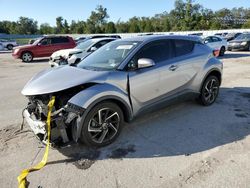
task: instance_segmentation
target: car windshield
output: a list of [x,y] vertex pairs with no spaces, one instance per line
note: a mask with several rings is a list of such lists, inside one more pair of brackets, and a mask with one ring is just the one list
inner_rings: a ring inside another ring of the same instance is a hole
[[119,41],[114,41],[109,43],[105,45],[95,52],[91,54],[80,62],[80,63],[76,66],[84,69],[103,70],[112,70],[116,69],[127,56],[139,43],[138,41],[121,41],[117,40]]
[[85,50],[93,44],[95,43],[95,41],[91,39],[87,40],[86,40],[79,43],[75,48],[78,49]]
[[239,40],[243,40],[250,39],[250,33],[248,34],[241,34],[235,39]]

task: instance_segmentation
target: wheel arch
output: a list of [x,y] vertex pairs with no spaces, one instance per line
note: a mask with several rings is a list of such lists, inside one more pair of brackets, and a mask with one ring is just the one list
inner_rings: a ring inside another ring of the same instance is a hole
[[200,87],[199,91],[201,91],[203,85],[206,79],[210,76],[216,76],[218,79],[221,86],[222,78],[222,73],[217,69],[213,69],[209,71],[205,76]]
[[31,53],[34,58],[34,55],[32,51],[28,50],[25,50],[21,52],[21,59],[23,55],[23,54],[29,52],[27,53]]
[[123,113],[125,122],[129,122],[132,119],[133,115],[132,108],[129,101],[127,93],[121,89],[113,85],[108,84],[104,83],[105,84],[100,84],[96,83],[96,84],[79,92],[68,101],[68,103],[75,105],[82,108],[84,110],[81,116],[80,115],[80,120],[77,124],[77,138],[80,138],[80,134],[82,130],[82,123],[86,117],[87,115],[93,107],[103,102],[108,101],[112,102],[118,105],[121,109]]

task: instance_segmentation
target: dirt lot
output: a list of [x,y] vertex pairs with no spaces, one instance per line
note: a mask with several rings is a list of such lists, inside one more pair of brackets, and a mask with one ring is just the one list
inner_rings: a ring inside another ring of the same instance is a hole
[[[43,186],[43,188],[66,187],[147,187],[213,187],[248,188],[250,184],[250,52],[235,52],[226,54],[222,60],[224,64],[223,82],[218,100],[212,107],[202,107],[192,101],[175,105],[141,117],[125,127],[119,139],[113,145],[97,150],[91,150],[82,146],[76,145],[55,150],[50,150],[48,165],[40,171],[31,173],[28,177],[31,187]],[[29,167],[39,162],[43,156],[44,148],[29,130],[27,126],[20,133],[19,128],[22,120],[21,112],[26,103],[26,99],[20,93],[21,89],[33,74],[48,67],[47,60],[39,60],[30,64],[25,64],[13,59],[9,53],[0,53],[0,110],[0,168],[1,172],[0,181],[0,187],[9,188],[17,187],[17,177],[22,169]]]

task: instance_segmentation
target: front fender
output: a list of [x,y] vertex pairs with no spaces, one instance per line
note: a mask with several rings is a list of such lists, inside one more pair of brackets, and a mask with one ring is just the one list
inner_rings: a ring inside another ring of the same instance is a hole
[[114,100],[118,101],[123,104],[127,111],[128,119],[132,119],[132,109],[129,100],[127,92],[115,86],[108,84],[97,84],[95,85],[90,87],[80,92],[71,98],[68,102],[69,103],[76,105],[84,109],[84,114],[83,112],[82,116],[77,119],[76,132],[77,139],[80,137],[82,128],[83,122],[85,118],[88,113],[96,104],[105,100]]
[[95,85],[90,87],[78,93],[74,96],[68,101],[69,103],[74,104],[85,109],[87,109],[90,107],[95,105],[100,102],[104,100],[113,99],[118,100],[128,107],[131,108],[127,92],[115,86],[108,84],[97,84]]

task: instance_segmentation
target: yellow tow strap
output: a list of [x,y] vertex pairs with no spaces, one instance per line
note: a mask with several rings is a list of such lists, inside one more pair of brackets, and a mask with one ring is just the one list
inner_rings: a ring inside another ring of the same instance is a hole
[[50,126],[51,120],[51,113],[54,105],[55,99],[54,95],[49,102],[48,105],[47,125],[47,143],[44,155],[42,161],[35,166],[29,169],[24,169],[18,177],[18,187],[21,188],[26,188],[27,186],[27,180],[26,178],[30,171],[31,172],[39,170],[45,166],[47,162],[49,150],[50,144],[50,140],[51,124]]

